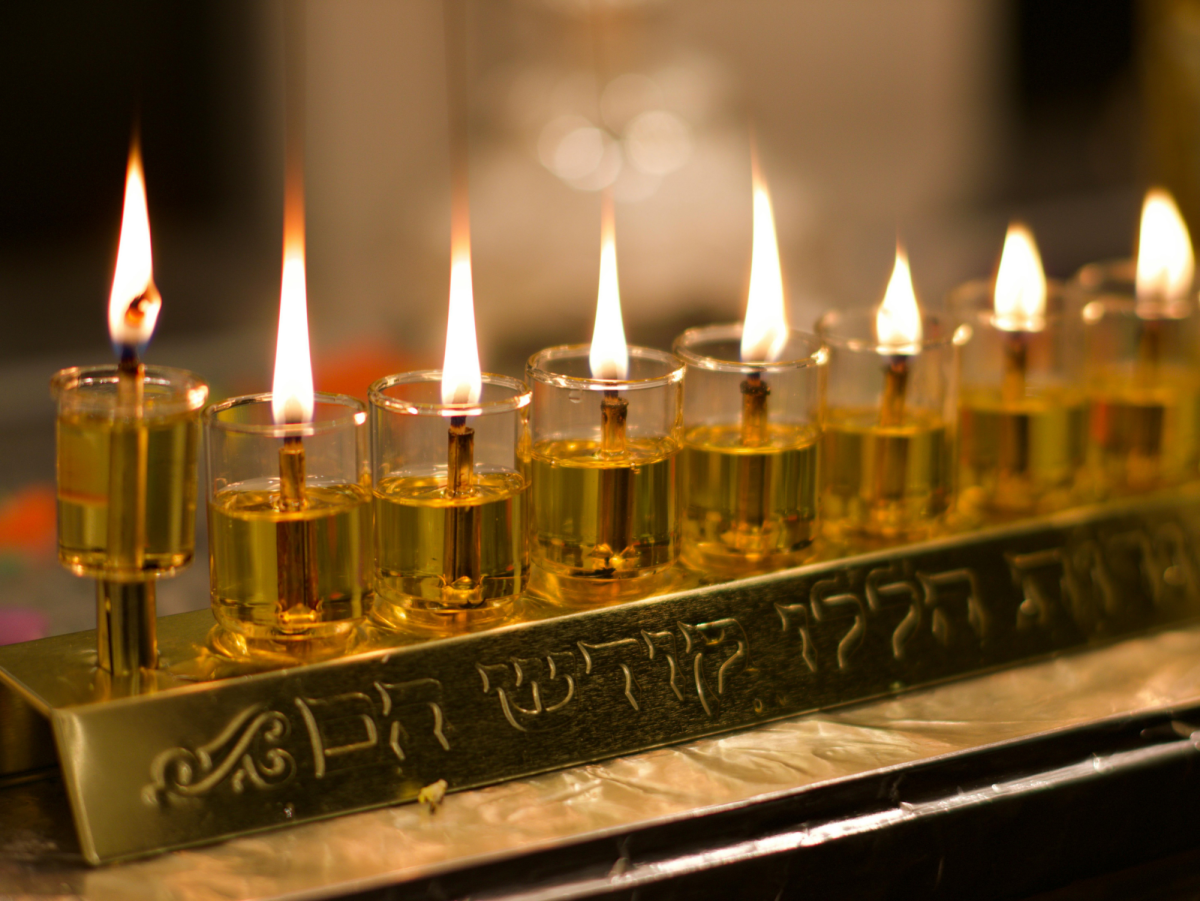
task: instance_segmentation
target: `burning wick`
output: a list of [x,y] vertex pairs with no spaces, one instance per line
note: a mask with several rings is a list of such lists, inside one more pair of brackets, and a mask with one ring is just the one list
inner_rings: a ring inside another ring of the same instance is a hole
[[1161,188],[1151,188],[1145,196],[1140,222],[1136,266],[1136,309],[1141,322],[1136,379],[1149,385],[1155,382],[1162,348],[1162,315],[1187,303],[1187,296],[1192,289],[1194,274],[1194,255],[1187,226],[1171,195]]
[[[750,281],[740,349],[742,362],[775,362],[786,345],[788,336],[781,268],[773,212],[767,186],[759,168],[756,148],[752,146],[753,218],[753,240]],[[741,384],[742,402],[742,443],[753,448],[767,442],[768,401],[770,390],[760,371],[752,371]]]
[[[627,378],[629,358],[621,310],[615,240],[615,219],[611,195],[605,192],[602,203],[600,272],[595,322],[589,357],[592,378],[600,380],[623,380]],[[627,465],[601,468],[600,504],[597,543],[593,555],[599,572],[610,572],[617,568],[617,559],[632,542],[632,471]],[[601,421],[599,457],[604,460],[619,460],[627,454],[627,432],[628,402],[613,388],[604,390],[600,409]]]
[[[283,261],[282,265],[280,310],[272,394],[272,415],[277,425],[295,425],[312,422],[315,402],[308,329],[305,248],[304,145],[305,115],[305,21],[302,5],[288,5],[285,25],[286,122]],[[276,545],[279,619],[285,623],[291,618],[311,619],[321,608],[318,586],[316,534],[309,521],[288,516],[277,523]],[[306,452],[301,435],[287,434],[279,451],[280,512],[294,514],[307,508]]]
[[923,336],[920,311],[915,296],[908,259],[902,246],[898,242],[894,268],[876,318],[876,330],[881,352],[886,352],[888,362],[884,371],[885,379],[880,411],[880,426],[887,428],[898,427],[904,423],[909,362],[909,358],[918,353]]
[[[110,442],[107,548],[110,565],[127,573],[141,573],[145,564],[149,433],[144,426],[145,372],[139,353],[151,337],[162,304],[153,280],[151,241],[143,170],[139,143],[136,135],[129,154],[120,239],[108,311],[110,335],[117,354],[117,404],[120,417],[132,427],[113,427]],[[116,673],[157,666],[154,582],[150,581],[99,581],[98,586],[98,641],[101,667]]]
[[1026,394],[1027,355],[1029,335],[1043,330],[1045,323],[1047,284],[1042,264],[1033,235],[1027,227],[1019,223],[1009,225],[994,285],[994,324],[1005,333],[1003,374],[1001,392],[1003,401],[1010,405],[1019,404]]

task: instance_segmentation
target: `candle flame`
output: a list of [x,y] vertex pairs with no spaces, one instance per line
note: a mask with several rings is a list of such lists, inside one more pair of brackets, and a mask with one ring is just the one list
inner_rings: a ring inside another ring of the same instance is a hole
[[906,253],[902,245],[898,241],[893,273],[890,278],[884,297],[876,316],[876,329],[878,342],[887,352],[899,355],[910,355],[918,353],[923,334],[921,315],[913,287],[911,273]]
[[1047,293],[1047,284],[1040,256],[1033,235],[1027,227],[1019,223],[1011,223],[1008,229],[995,281],[994,294],[995,325],[1004,331],[1039,331],[1044,327]]
[[772,361],[777,360],[787,342],[788,334],[781,269],[775,225],[769,193],[755,160],[753,179],[753,245],[748,300],[741,341],[741,357],[743,361]]
[[476,333],[468,224],[462,223],[457,227],[452,243],[448,322],[441,386],[443,404],[474,404],[479,402],[482,391],[482,380]]
[[302,201],[293,202],[285,212],[284,245],[280,309],[272,397],[272,412],[276,423],[300,423],[312,421],[314,406],[314,393],[306,303],[305,240]]
[[599,287],[593,336],[589,356],[590,369],[594,378],[618,380],[626,379],[628,372],[628,349],[625,337],[620,302],[615,241],[615,220],[611,198],[605,194],[602,210],[601,249]]
[[1152,188],[1147,192],[1143,206],[1139,234],[1136,273],[1136,295],[1140,304],[1155,303],[1175,304],[1183,300],[1192,287],[1194,272],[1194,254],[1187,227],[1171,195],[1161,188]]
[[122,347],[138,347],[149,341],[161,308],[161,298],[153,282],[151,241],[143,170],[139,143],[136,138],[129,154],[121,229],[115,270],[108,311],[110,336],[115,345]]

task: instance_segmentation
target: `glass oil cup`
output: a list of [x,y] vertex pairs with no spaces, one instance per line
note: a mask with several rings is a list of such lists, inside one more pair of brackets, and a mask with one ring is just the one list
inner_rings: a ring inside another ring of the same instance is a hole
[[827,354],[817,337],[793,331],[776,361],[757,365],[740,362],[741,323],[689,329],[674,341],[673,351],[687,365],[684,398],[684,433],[679,475],[683,509],[683,558],[691,567],[723,577],[782,569],[802,563],[810,556],[819,529],[818,464],[820,434],[820,381]]
[[472,631],[498,624],[510,615],[527,582],[528,423],[530,392],[522,381],[485,373],[481,398],[477,404],[444,404],[441,399],[441,371],[420,371],[384,377],[370,387],[376,540],[374,617],[388,627],[444,632]]
[[[824,402],[821,479],[824,532],[841,541],[871,543],[916,540],[938,532],[954,499],[953,454],[956,428],[960,347],[970,336],[969,328],[954,329],[936,316],[922,314],[923,337],[912,354],[901,357],[877,343],[874,310],[853,313],[829,312],[818,321],[817,332],[829,351]],[[880,414],[896,366],[902,373],[902,406],[887,419]]]
[[1137,493],[1169,487],[1196,478],[1200,446],[1200,366],[1197,359],[1200,331],[1197,327],[1196,298],[1193,293],[1174,304],[1145,304],[1135,298],[1133,261],[1088,265],[1076,277],[1072,287],[1078,292],[1085,338],[1085,373],[1091,404],[1088,457],[1095,490],[1100,497]]
[[[193,374],[172,368],[146,366],[141,410],[136,415],[118,402],[118,370],[116,365],[63,369],[52,379],[52,392],[57,403],[58,551],[60,562],[75,574],[120,581],[167,576],[190,563],[194,555],[199,413],[207,398],[208,387]],[[122,523],[136,521],[140,535],[131,547],[117,550]],[[128,484],[143,477],[137,471],[144,471],[144,486]]]
[[278,424],[273,421],[271,394],[237,397],[211,407],[205,413],[210,491],[208,505],[212,607],[218,625],[213,644],[230,655],[282,655],[304,657],[339,652],[361,621],[370,603],[372,527],[366,405],[354,398],[317,393],[311,423]]
[[998,520],[1057,511],[1080,501],[1084,486],[1088,404],[1083,372],[1083,329],[1076,308],[1069,307],[1062,284],[1048,281],[1045,314],[1036,330],[1018,331],[1000,328],[993,310],[993,284],[989,279],[966,283],[951,294],[948,306],[953,319],[972,328],[970,351],[964,355],[959,409],[958,506],[967,516]]
[[531,465],[531,589],[540,596],[565,606],[590,606],[617,603],[664,591],[674,582],[673,567],[680,555],[681,523],[676,471],[682,436],[682,386],[685,366],[671,354],[647,348],[629,347],[629,366],[626,380],[592,379],[587,344],[546,349],[530,359],[527,371],[533,394]]

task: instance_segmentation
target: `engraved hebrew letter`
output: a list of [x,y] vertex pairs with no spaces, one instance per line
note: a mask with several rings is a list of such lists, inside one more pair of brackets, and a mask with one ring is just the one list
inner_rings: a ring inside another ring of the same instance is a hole
[[807,605],[803,603],[790,604],[786,605],[775,603],[774,607],[781,620],[783,631],[790,634],[794,631],[800,635],[802,643],[801,655],[811,673],[817,672],[817,651],[810,632],[809,617],[809,611]]
[[839,641],[837,649],[838,666],[840,670],[848,670],[851,658],[861,645],[865,635],[866,607],[862,599],[857,594],[839,589],[838,579],[826,579],[818,582],[813,586],[810,596],[814,619],[818,622],[829,621],[846,609],[853,613],[853,623],[850,628]]
[[902,566],[898,564],[872,569],[866,578],[865,591],[870,609],[877,614],[883,611],[889,598],[898,597],[906,599],[908,611],[892,633],[892,647],[894,658],[899,661],[904,659],[905,647],[919,628],[922,618],[922,588]]
[[713,717],[719,712],[720,699],[726,692],[733,677],[749,665],[749,641],[744,629],[735,618],[726,618],[710,622],[693,625],[680,622],[678,626],[685,644],[684,655],[689,658],[693,681],[700,702],[708,716]]
[[678,658],[676,651],[675,637],[673,633],[665,631],[651,633],[642,630],[641,637],[646,646],[648,660],[653,661],[660,660],[666,664],[668,673],[668,684],[673,693],[678,700],[683,701],[684,697],[680,682]]
[[443,751],[450,750],[450,744],[445,732],[446,726],[442,696],[442,683],[435,679],[427,678],[395,683],[376,682],[375,687],[381,698],[381,713],[387,731],[389,748],[399,761],[404,762],[409,755],[403,750],[407,746],[411,751],[421,747],[432,747],[431,742],[418,740],[426,733],[414,731],[411,722],[424,718],[428,724],[428,733]]
[[[1078,623],[1088,629],[1094,627],[1096,619],[1096,608],[1112,617],[1120,612],[1123,596],[1112,575],[1111,569],[1098,542],[1092,539],[1082,540],[1072,551],[1064,578],[1070,576],[1077,583],[1077,588],[1071,593],[1079,602],[1074,612]],[[1085,598],[1095,602],[1085,605]]]
[[918,573],[917,577],[924,589],[926,606],[932,611],[931,628],[939,643],[947,647],[953,638],[951,621],[945,609],[953,598],[956,588],[959,596],[965,595],[968,622],[977,639],[981,641],[987,637],[989,616],[983,603],[977,575],[969,567],[937,573]]
[[323,698],[298,697],[293,700],[300,711],[311,741],[316,778],[323,778],[327,771],[329,759],[345,756],[375,748],[378,742],[374,703],[369,696],[361,692],[348,692]]
[[639,659],[644,660],[648,659],[646,650],[638,639],[628,638],[609,642],[593,644],[582,641],[577,642],[583,659],[585,675],[592,675],[595,668],[603,668],[608,661],[615,661],[623,677],[623,690],[625,699],[634,710],[641,710],[641,702],[638,697],[644,689],[633,669]]
[[1068,583],[1067,563],[1063,548],[1054,548],[1023,554],[1005,554],[1014,579],[1023,591],[1024,598],[1018,609],[1018,628],[1025,628],[1032,624],[1041,627],[1047,627],[1053,620],[1053,598],[1045,588],[1046,570],[1057,570],[1057,582],[1063,595],[1069,599],[1072,586]]
[[1182,589],[1182,599],[1194,604],[1200,595],[1200,578],[1195,557],[1192,552],[1193,544],[1186,535],[1181,525],[1176,522],[1168,522],[1160,525],[1155,531],[1153,540],[1159,565],[1158,570],[1159,576],[1164,585],[1164,594],[1169,587]]
[[574,714],[573,702],[576,698],[576,683],[573,673],[576,663],[572,653],[559,653],[540,658],[512,658],[505,664],[477,664],[477,670],[482,677],[484,694],[496,693],[505,718],[514,728],[524,732],[555,728],[562,723],[563,717]]

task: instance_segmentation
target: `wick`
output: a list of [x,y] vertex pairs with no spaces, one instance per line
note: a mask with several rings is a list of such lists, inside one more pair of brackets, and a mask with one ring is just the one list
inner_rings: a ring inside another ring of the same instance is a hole
[[626,432],[628,409],[628,401],[620,397],[619,392],[614,389],[606,389],[601,404],[601,437],[600,456],[606,458],[624,455],[626,451]]
[[281,508],[288,511],[300,511],[306,506],[306,454],[301,436],[286,436],[279,452],[280,484]]
[[767,433],[767,399],[770,394],[770,388],[763,380],[761,372],[751,372],[741,384],[740,389],[743,397],[741,426],[743,445],[751,447],[759,446],[766,442]]
[[1139,318],[1141,328],[1138,340],[1137,362],[1135,368],[1135,380],[1143,387],[1152,387],[1158,379],[1158,368],[1161,360],[1163,339],[1162,330],[1162,320],[1158,318]]
[[[309,617],[322,607],[318,589],[317,557],[314,532],[310,521],[289,519],[277,523],[276,549],[277,554],[278,608],[281,620],[285,623],[293,617]],[[291,513],[303,511],[307,507],[306,488],[306,461],[304,444],[300,436],[286,436],[279,452],[280,486],[280,506],[282,511]]]
[[1006,334],[1004,346],[1004,369],[1001,390],[1003,402],[1008,405],[1018,404],[1025,397],[1026,391],[1027,361],[1027,333],[1022,331],[1011,331]]
[[885,374],[885,382],[880,411],[880,427],[896,427],[902,425],[905,417],[905,408],[908,372],[908,355],[902,354],[890,355]]

